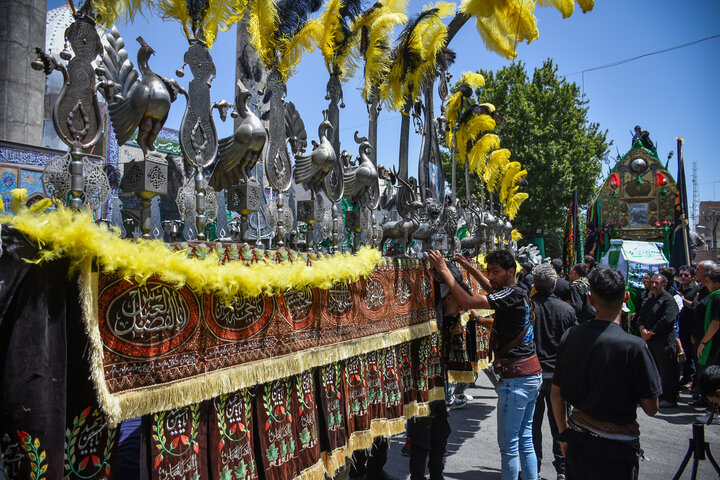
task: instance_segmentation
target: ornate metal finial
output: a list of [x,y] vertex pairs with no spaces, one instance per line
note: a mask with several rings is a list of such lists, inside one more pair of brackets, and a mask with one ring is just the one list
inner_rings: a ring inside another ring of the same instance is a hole
[[[42,71],[47,75],[58,69],[63,75],[64,83],[53,110],[53,124],[60,139],[70,147],[70,155],[46,165],[46,169],[43,175],[43,185],[51,197],[63,201],[69,198],[68,205],[76,210],[88,205],[93,209],[105,202],[110,191],[109,182],[101,167],[92,163],[84,153],[96,144],[102,136],[102,116],[96,94],[98,88],[105,84],[96,82],[96,72],[92,65],[96,57],[103,52],[102,45],[89,10],[85,9],[80,13],[75,15],[75,20],[65,31],[66,48],[63,52],[62,58],[68,61],[67,67],[40,49],[36,49],[37,57],[31,64],[34,69]],[[67,43],[72,49],[74,56],[67,50]]]

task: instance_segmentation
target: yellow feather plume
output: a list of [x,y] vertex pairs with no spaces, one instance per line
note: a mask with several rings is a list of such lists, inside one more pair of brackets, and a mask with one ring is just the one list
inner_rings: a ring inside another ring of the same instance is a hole
[[339,0],[328,0],[324,11],[320,19],[320,24],[322,27],[320,31],[320,35],[317,39],[318,46],[323,56],[329,73],[333,72],[333,65],[335,58],[336,39],[341,33],[341,19],[340,10],[344,4]]
[[210,0],[208,8],[206,11],[203,26],[207,47],[211,48],[217,35],[218,29],[224,32],[228,31],[233,25],[242,19],[247,4],[247,0]]
[[485,84],[485,80],[483,75],[479,73],[475,72],[464,72],[457,84],[465,84],[473,90],[483,87]]
[[464,163],[467,151],[467,144],[474,141],[480,134],[493,130],[497,124],[491,116],[484,114],[480,115],[472,115],[470,119],[458,127],[457,134],[457,141],[458,163]]
[[578,5],[580,6],[584,14],[585,13],[586,13],[594,8],[594,0],[577,0]]
[[489,153],[493,150],[500,148],[500,140],[497,135],[489,133],[482,136],[473,146],[468,154],[469,162],[469,166],[471,170],[477,173],[477,175],[481,176],[484,170]]
[[523,192],[519,192],[512,196],[508,201],[505,207],[505,212],[511,220],[514,219],[517,214],[522,203],[529,198],[528,194]]
[[509,59],[513,59],[518,55],[515,50],[516,42],[525,41],[529,43],[539,36],[534,15],[535,4],[533,0],[463,0],[460,8],[463,13],[476,18],[476,26],[488,50],[493,51]]
[[498,198],[503,204],[507,199],[510,192],[513,186],[513,181],[516,175],[520,170],[522,168],[520,162],[514,161],[509,163],[507,168],[504,173],[504,177],[502,178],[500,190]]
[[0,197],[0,212],[4,213],[5,211],[4,203],[3,202],[2,197]]
[[122,0],[118,1],[112,0],[93,0],[92,5],[99,18],[95,19],[97,23],[109,29],[115,22],[122,18],[124,22],[132,22],[136,14],[139,13],[142,15],[142,10],[143,6],[147,6],[152,7],[153,2],[145,0]]
[[[190,32],[189,27],[192,21],[191,20],[187,8],[187,4],[185,0],[160,0],[156,5],[162,19],[165,20],[176,21],[180,23],[188,40],[194,38]],[[93,3],[94,7],[97,4]]]
[[523,237],[521,233],[516,229],[513,229],[511,232],[511,239],[516,242],[520,241]]
[[[358,51],[358,56],[365,59],[364,77],[365,83],[362,94],[364,101],[371,101],[370,94],[383,83],[390,68],[390,47],[392,31],[396,25],[401,25],[407,22],[408,18],[404,12],[407,7],[407,0],[392,0],[382,4],[378,7],[370,10],[354,21],[351,28],[359,36],[363,35],[367,37],[365,51]],[[356,46],[359,50],[362,45],[359,41]]]
[[275,5],[272,0],[248,0],[248,31],[251,43],[255,49],[261,61],[268,67],[276,67],[277,60],[276,43],[276,34],[278,27],[278,14]]
[[563,18],[567,18],[573,14],[574,8],[574,0],[537,0],[537,4],[541,6],[547,6],[551,5],[562,13]]
[[453,131],[458,119],[460,109],[462,106],[462,101],[464,97],[462,91],[459,91],[449,96],[446,105],[446,117],[448,121],[448,129],[446,133],[446,141],[448,146],[452,145]]
[[483,175],[483,180],[487,186],[488,190],[492,192],[497,192],[496,180],[499,175],[501,168],[509,163],[510,153],[509,149],[501,148],[502,149],[495,150],[489,155]]
[[280,74],[285,81],[293,74],[304,53],[314,51],[314,40],[322,34],[322,25],[318,19],[309,21],[292,37],[281,37],[278,44],[279,59],[278,64],[278,70]]

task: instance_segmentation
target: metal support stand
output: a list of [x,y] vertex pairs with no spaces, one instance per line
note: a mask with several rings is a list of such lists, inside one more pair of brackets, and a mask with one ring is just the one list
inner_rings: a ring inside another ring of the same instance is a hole
[[720,476],[720,468],[711,453],[709,443],[705,441],[704,424],[697,422],[693,424],[693,436],[689,440],[689,448],[677,472],[672,480],[679,480],[688,464],[692,456],[693,460],[693,465],[692,469],[691,480],[696,480],[698,471],[699,461],[707,458],[715,469],[716,473]]

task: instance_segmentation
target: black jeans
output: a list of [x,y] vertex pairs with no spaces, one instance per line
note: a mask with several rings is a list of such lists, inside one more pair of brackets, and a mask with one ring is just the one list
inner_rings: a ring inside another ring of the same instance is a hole
[[443,480],[444,456],[450,431],[447,410],[443,401],[435,401],[430,404],[430,417],[416,417],[407,421],[407,434],[411,441],[409,466],[411,480],[424,480],[426,463],[430,473],[430,480]]
[[533,420],[532,430],[534,447],[538,462],[538,472],[540,472],[542,457],[542,427],[544,414],[547,407],[547,415],[553,440],[553,444],[552,448],[554,459],[553,464],[557,474],[565,474],[565,459],[562,452],[561,443],[558,437],[559,434],[552,407],[550,395],[552,384],[552,378],[544,378],[542,382],[539,394],[536,402]]
[[568,444],[565,475],[567,480],[638,480],[639,460],[641,452],[639,441],[625,442],[611,440],[595,437],[589,434],[569,430]]
[[669,342],[661,338],[648,341],[648,346],[660,374],[663,392],[659,398],[672,403],[676,403],[678,399],[679,383],[679,364],[677,358],[677,345],[675,341]]

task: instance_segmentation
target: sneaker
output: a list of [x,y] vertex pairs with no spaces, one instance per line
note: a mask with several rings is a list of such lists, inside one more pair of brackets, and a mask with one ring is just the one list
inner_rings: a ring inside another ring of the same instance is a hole
[[464,396],[466,400],[466,401],[470,401],[474,399],[475,398],[470,395],[466,394],[464,394]]
[[687,361],[687,357],[684,351],[680,351],[677,356],[678,362],[681,364],[685,363]]
[[566,476],[563,474],[557,474],[557,480],[566,480]]
[[[696,419],[699,423],[707,424],[710,419],[711,414],[709,412],[708,414],[697,416]],[[716,425],[720,425],[720,416],[719,418],[717,414],[712,417],[712,421],[708,424]]]
[[449,406],[450,410],[459,409],[464,408],[467,402],[466,398],[456,397],[454,395]]

